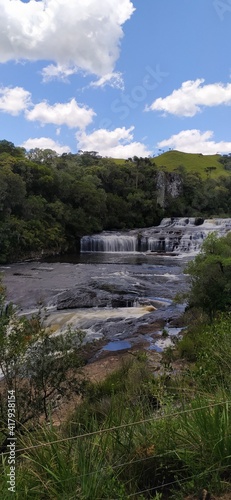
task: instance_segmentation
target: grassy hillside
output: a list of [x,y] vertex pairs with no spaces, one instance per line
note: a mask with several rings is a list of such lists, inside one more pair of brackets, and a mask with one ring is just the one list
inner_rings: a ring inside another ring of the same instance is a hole
[[209,174],[212,178],[216,178],[222,175],[229,175],[229,173],[225,170],[223,166],[219,161],[220,155],[210,155],[194,154],[186,153],[178,151],[171,151],[163,153],[159,156],[154,158],[153,160],[159,168],[165,166],[168,171],[173,171],[180,166],[184,166],[187,171],[193,172],[197,172],[201,174],[202,178],[206,178],[208,176],[208,172],[205,170],[210,167],[216,167],[216,169],[211,171]]
[[[168,151],[156,157],[151,160],[161,169],[165,169],[170,172],[174,171],[176,169],[180,166],[184,166],[188,172],[197,172],[201,174],[202,178],[207,178],[208,176],[212,178],[216,178],[220,176],[226,176],[230,175],[228,171],[224,169],[223,165],[218,161],[220,157],[220,154],[212,155],[207,155],[186,153],[178,151]],[[116,158],[115,163],[122,164],[125,160],[117,159]],[[215,169],[210,172],[205,171],[210,167],[215,167]]]

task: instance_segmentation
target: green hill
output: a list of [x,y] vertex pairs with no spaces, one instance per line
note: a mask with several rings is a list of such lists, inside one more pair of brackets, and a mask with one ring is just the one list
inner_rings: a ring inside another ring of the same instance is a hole
[[[219,162],[220,154],[212,155],[207,155],[186,153],[178,151],[168,151],[154,158],[153,160],[157,166],[161,169],[165,167],[167,171],[173,171],[180,166],[184,166],[187,171],[193,172],[197,172],[201,174],[202,178],[206,178],[209,174],[212,178],[216,178],[222,175],[225,176],[229,175],[228,171],[224,169],[224,166]],[[211,167],[214,167],[214,169],[210,171],[206,170]]]
[[[174,171],[180,167],[185,167],[186,171],[191,172],[196,172],[200,173],[203,179],[208,177],[213,178],[217,178],[221,176],[226,176],[230,175],[229,171],[225,170],[223,165],[218,160],[222,157],[218,154],[214,155],[210,155],[194,154],[188,153],[172,150],[155,157],[152,160],[157,166],[160,170],[165,170],[170,172]],[[122,164],[125,160],[117,159],[116,158],[115,163]],[[215,167],[212,170],[207,170],[211,167]]]

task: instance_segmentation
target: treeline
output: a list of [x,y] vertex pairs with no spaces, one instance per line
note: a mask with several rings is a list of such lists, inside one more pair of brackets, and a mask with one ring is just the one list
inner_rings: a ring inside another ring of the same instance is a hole
[[[59,157],[55,151],[35,149],[28,152],[3,139],[0,143],[0,263],[43,254],[58,253],[78,250],[80,238],[85,234],[115,229],[126,229],[138,227],[146,227],[158,224],[163,216],[208,216],[212,215],[229,216],[231,209],[231,177],[221,177],[215,180],[209,177],[205,181],[197,174],[187,172],[182,165],[171,176],[178,176],[180,187],[176,197],[165,187],[164,203],[159,202],[159,192],[161,188],[158,182],[159,171],[154,159],[134,157],[124,161],[119,161],[101,157],[95,152],[85,152],[81,151],[77,154],[64,154]],[[165,183],[172,183],[165,171]]]

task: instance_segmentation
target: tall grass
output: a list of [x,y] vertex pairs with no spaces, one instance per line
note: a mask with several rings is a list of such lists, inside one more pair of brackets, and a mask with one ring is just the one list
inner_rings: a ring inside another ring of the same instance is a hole
[[[189,493],[194,493],[200,488],[208,487],[218,492],[225,488],[231,490],[231,420],[230,391],[223,384],[219,385],[220,377],[220,367],[214,362],[214,370],[217,370],[216,386],[208,384],[197,385],[198,377],[194,379],[192,387],[187,376],[176,379],[165,376],[157,378],[152,376],[144,358],[142,361],[135,360],[127,364],[100,383],[86,385],[86,395],[83,402],[60,428],[55,428],[51,425],[42,426],[34,431],[24,435],[18,447],[28,448],[17,458],[17,488],[16,499],[55,500],[104,500],[114,500],[174,499],[179,500]],[[6,462],[2,467],[3,474],[0,484],[2,488],[1,499],[6,500],[12,498],[7,491],[6,478]],[[201,395],[194,397],[198,389]],[[228,377],[226,367],[224,377]]]

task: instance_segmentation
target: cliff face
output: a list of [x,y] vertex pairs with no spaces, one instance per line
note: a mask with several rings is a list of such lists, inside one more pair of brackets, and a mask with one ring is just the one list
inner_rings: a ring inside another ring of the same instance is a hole
[[166,208],[167,204],[168,197],[175,198],[181,195],[182,189],[183,184],[182,179],[179,173],[159,171],[157,174],[156,184],[157,192],[157,202],[161,208]]

